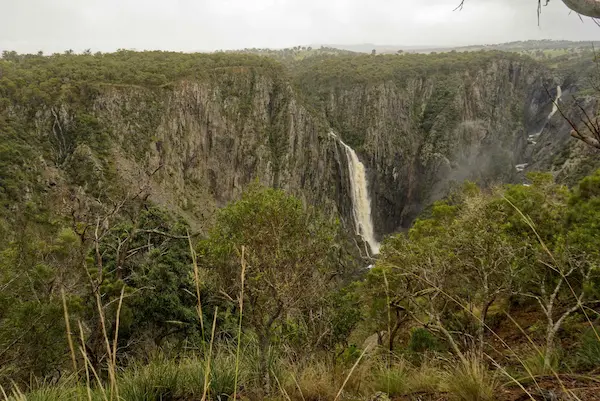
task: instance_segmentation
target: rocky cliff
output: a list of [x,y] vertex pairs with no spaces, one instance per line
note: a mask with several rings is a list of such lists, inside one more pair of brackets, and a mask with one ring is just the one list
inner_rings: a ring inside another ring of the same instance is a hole
[[[206,80],[181,80],[160,88],[126,85],[101,85],[85,103],[85,108],[67,102],[46,106],[36,113],[35,122],[38,138],[50,144],[50,155],[61,153],[62,138],[55,140],[56,135],[67,135],[82,128],[78,121],[80,114],[88,115],[103,132],[102,151],[85,139],[73,144],[61,160],[45,160],[43,169],[52,170],[51,178],[45,185],[56,191],[75,185],[91,193],[100,191],[97,187],[120,183],[131,193],[145,185],[149,186],[151,200],[204,225],[213,217],[215,209],[238,197],[251,182],[257,181],[265,185],[283,188],[303,199],[307,204],[318,205],[333,216],[350,215],[345,184],[348,180],[345,155],[335,140],[328,135],[329,130],[323,120],[299,103],[287,82],[259,69],[237,67],[221,69]],[[61,181],[66,185],[55,187],[55,181]]]
[[[66,75],[49,89],[51,94],[34,103],[22,87],[3,91],[2,134],[33,152],[2,171],[5,176],[16,176],[19,165],[28,167],[31,185],[21,185],[21,192],[34,193],[39,186],[59,198],[79,187],[95,198],[117,183],[131,191],[148,182],[151,199],[202,225],[212,216],[215,209],[238,197],[253,180],[287,190],[345,222],[350,231],[353,226],[349,178],[346,154],[338,141],[327,133],[333,130],[358,153],[368,172],[375,230],[379,237],[407,226],[425,206],[448,193],[452,186],[470,178],[485,184],[523,180],[514,167],[521,162],[548,168],[549,163],[540,143],[528,146],[527,137],[549,124],[561,132],[561,145],[552,146],[552,154],[564,148],[564,124],[546,121],[558,83],[567,93],[573,86],[552,77],[548,71],[530,59],[502,53],[324,57],[300,62],[286,69],[256,56],[228,61],[227,56],[205,56],[199,61],[187,57],[184,72],[195,68],[196,73],[165,77],[156,66],[159,56],[151,56],[147,75],[140,81],[109,79],[106,71],[92,80],[85,72],[76,84]],[[0,67],[18,77],[21,71],[8,61]],[[171,67],[163,61],[165,72]]]
[[[415,65],[402,65],[375,75],[375,79],[342,80],[335,76],[328,59],[302,72],[300,81],[308,88],[315,102],[322,105],[329,123],[339,131],[341,136],[358,148],[369,169],[376,229],[380,235],[408,226],[424,206],[445,195],[453,185],[469,179],[485,184],[522,180],[514,166],[536,158],[527,142],[528,136],[546,124],[546,118],[551,108],[557,82],[548,71],[530,60],[506,54],[481,54],[477,56],[441,56],[441,64],[426,71],[415,70]],[[385,63],[385,58],[378,56],[360,58],[356,69],[378,62]],[[308,86],[309,77],[322,83],[318,86]],[[427,56],[421,56],[421,63],[428,63]]]

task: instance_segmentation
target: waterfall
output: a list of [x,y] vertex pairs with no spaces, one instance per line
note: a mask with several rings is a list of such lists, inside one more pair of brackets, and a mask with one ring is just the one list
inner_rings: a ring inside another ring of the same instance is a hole
[[[528,136],[527,143],[531,145],[537,145],[537,140],[542,133],[548,123],[558,110],[558,103],[562,96],[562,89],[560,85],[557,88],[557,92],[555,100],[553,101],[553,105],[552,109],[545,122],[541,129],[536,133]],[[515,168],[517,172],[522,172],[528,167],[528,163],[524,163],[522,164],[516,164]]]
[[528,144],[530,144],[534,145],[538,142],[536,142],[537,138],[541,135],[543,131],[546,126],[547,122],[551,120],[551,119],[555,114],[558,110],[558,103],[562,96],[562,88],[559,86],[557,86],[557,94],[555,100],[554,100],[552,109],[540,131],[534,134],[528,136]]
[[368,244],[372,255],[377,255],[379,252],[380,244],[375,238],[372,218],[371,213],[371,202],[368,190],[368,185],[364,163],[361,162],[353,149],[347,145],[332,132],[329,134],[337,140],[344,147],[348,165],[351,188],[351,196],[353,208],[353,214],[355,225],[355,232],[363,238]]
[[548,120],[550,120],[558,110],[558,101],[561,99],[562,95],[562,88],[559,86],[557,86],[557,93],[555,101],[553,103],[553,107],[551,112],[549,116],[548,115]]

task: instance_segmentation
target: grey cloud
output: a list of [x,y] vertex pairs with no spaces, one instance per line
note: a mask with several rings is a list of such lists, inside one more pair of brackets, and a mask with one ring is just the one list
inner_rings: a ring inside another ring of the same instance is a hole
[[600,39],[600,29],[588,17],[582,21],[565,7],[560,0],[551,0],[549,7],[544,7],[539,27],[537,19],[537,0],[467,0],[463,11],[453,11],[460,0],[185,0],[0,0],[0,49],[34,52],[41,49],[47,52],[61,51],[71,48],[78,51],[88,48],[105,51],[121,48],[152,49],[167,49],[189,51],[258,47],[283,47],[301,44],[330,43],[371,43],[397,45],[457,45],[491,43],[531,39],[546,39],[592,40]]

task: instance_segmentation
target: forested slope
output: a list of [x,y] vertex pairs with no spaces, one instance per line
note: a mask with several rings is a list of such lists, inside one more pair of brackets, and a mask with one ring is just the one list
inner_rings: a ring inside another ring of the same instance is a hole
[[[439,362],[452,357],[468,367],[473,355],[492,354],[489,327],[515,335],[515,330],[503,313],[516,313],[542,350],[542,373],[566,367],[587,373],[597,354],[554,364],[562,340],[593,334],[593,318],[579,312],[583,305],[596,313],[597,175],[575,183],[593,170],[596,154],[569,140],[569,125],[559,113],[547,120],[560,85],[566,117],[578,110],[566,95],[586,96],[583,109],[595,113],[596,99],[577,74],[566,67],[556,71],[527,57],[498,52],[379,56],[319,53],[305,58],[231,53],[195,54],[119,51],[112,54],[21,55],[5,51],[0,62],[0,338],[0,384],[12,388],[42,388],[44,380],[61,384],[53,389],[80,397],[93,386],[94,397],[124,389],[122,399],[201,399],[207,390],[213,398],[233,395],[237,345],[244,344],[239,390],[258,400],[284,389],[295,400],[314,390],[315,399],[333,399],[364,348],[361,341],[373,334],[393,353],[396,343],[409,351],[393,363],[384,354],[370,353],[361,380],[347,384],[353,398],[388,389],[393,375],[413,378],[413,387],[398,384],[396,393],[451,391],[428,383],[417,385],[420,370],[429,368],[433,379],[449,369]],[[346,150],[336,137],[353,147],[366,169],[377,237],[389,236],[378,260],[365,260],[360,239],[354,232],[350,176]],[[521,174],[514,166],[525,163],[538,170],[550,170],[573,190],[556,183],[551,176]],[[510,354],[492,355],[500,365],[523,371]],[[548,288],[537,286],[541,282],[555,290],[558,307],[548,313]],[[207,362],[214,344],[214,373],[196,374]],[[132,395],[146,379],[155,396]],[[102,386],[85,381],[88,367],[98,373]],[[551,321],[546,327],[520,317],[526,314]],[[486,268],[495,287],[477,281]],[[541,130],[540,142],[528,145],[528,136]],[[170,371],[178,379],[156,386]],[[442,293],[458,302],[451,306]],[[367,275],[366,264],[376,265]]]

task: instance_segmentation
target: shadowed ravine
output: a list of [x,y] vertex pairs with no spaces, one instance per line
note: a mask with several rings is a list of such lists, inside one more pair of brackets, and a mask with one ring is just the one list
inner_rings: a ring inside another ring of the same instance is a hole
[[[529,135],[527,139],[527,144],[535,146],[539,138],[546,128],[551,119],[555,115],[558,110],[558,104],[561,99],[562,95],[562,89],[560,85],[557,88],[557,93],[555,98],[553,101],[552,109],[539,131],[534,134]],[[517,172],[523,172],[529,165],[529,163],[523,163],[515,166]]]
[[537,140],[542,133],[548,123],[558,110],[558,103],[562,96],[562,90],[561,86],[557,86],[557,92],[555,100],[553,102],[553,106],[551,111],[547,118],[546,122],[537,133],[528,136],[528,144],[535,145]]

